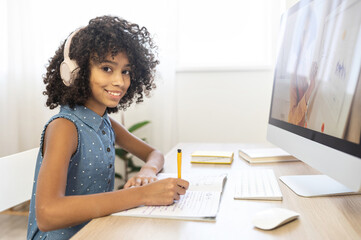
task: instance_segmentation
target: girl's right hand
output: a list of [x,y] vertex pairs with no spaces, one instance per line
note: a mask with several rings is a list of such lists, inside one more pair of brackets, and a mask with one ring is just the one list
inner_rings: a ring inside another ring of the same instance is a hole
[[172,204],[176,200],[180,200],[180,195],[184,195],[189,186],[189,182],[185,180],[176,178],[166,178],[168,179],[163,179],[143,186],[144,190],[144,199],[145,205],[151,206],[152,205],[168,205]]

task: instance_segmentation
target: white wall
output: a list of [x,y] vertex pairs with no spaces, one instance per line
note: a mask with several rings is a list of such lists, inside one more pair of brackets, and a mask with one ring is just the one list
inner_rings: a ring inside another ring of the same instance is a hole
[[176,81],[177,89],[177,118],[178,134],[177,138],[179,142],[192,142],[196,141],[207,142],[262,142],[266,141],[266,126],[268,121],[268,117],[273,79],[273,72],[269,70],[267,71],[251,71],[229,72],[203,72],[177,73]]

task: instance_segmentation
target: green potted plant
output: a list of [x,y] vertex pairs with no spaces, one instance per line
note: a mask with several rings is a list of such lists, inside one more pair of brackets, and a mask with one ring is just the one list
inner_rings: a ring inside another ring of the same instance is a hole
[[[130,173],[137,172],[141,169],[141,166],[136,166],[138,165],[134,164],[134,160],[133,158],[134,156],[125,150],[120,148],[115,148],[115,153],[124,164],[124,177],[121,173],[115,172],[115,178],[122,180],[123,184],[121,184],[116,188],[118,189],[122,189],[127,181]],[[130,127],[129,127],[128,131],[132,133],[150,123],[151,122],[146,120],[135,124]],[[142,140],[146,142],[146,138],[142,138]]]

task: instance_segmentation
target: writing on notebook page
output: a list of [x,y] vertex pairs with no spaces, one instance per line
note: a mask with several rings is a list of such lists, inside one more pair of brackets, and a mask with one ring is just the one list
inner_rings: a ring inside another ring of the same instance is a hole
[[[153,218],[171,218],[178,219],[201,220],[215,220],[218,210],[220,202],[223,186],[226,179],[226,174],[210,176],[185,176],[185,179],[189,180],[190,186],[185,195],[180,196],[179,200],[168,206],[142,206],[117,213],[113,214],[119,216],[148,217]],[[162,174],[158,177],[161,179],[173,176],[172,175],[166,174]]]
[[170,216],[175,214],[179,216],[193,215],[206,216],[212,216],[217,213],[220,194],[216,192],[205,192],[193,191],[185,193],[180,199],[173,204],[168,206],[144,206],[136,209],[128,210],[129,211],[139,210],[139,213],[146,215],[153,215],[162,214]]

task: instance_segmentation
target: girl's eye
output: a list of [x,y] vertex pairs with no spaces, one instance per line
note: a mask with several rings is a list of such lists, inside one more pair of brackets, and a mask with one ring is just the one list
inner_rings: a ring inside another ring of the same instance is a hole
[[110,72],[113,70],[109,67],[102,67],[102,70],[106,72]]
[[129,70],[125,70],[121,73],[123,74],[130,75],[130,71]]

